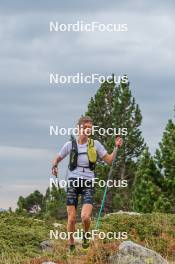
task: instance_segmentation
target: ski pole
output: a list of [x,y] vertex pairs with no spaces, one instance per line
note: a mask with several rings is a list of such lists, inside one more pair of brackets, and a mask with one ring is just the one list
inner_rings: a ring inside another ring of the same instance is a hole
[[[104,207],[106,196],[108,187],[106,183],[105,191],[104,192],[102,201],[100,209],[98,215],[95,228],[98,229],[99,225],[99,221],[101,216],[102,211]],[[111,168],[110,169],[107,180],[109,180],[111,177],[115,161],[118,149],[118,147],[115,147],[114,150],[114,154]]]

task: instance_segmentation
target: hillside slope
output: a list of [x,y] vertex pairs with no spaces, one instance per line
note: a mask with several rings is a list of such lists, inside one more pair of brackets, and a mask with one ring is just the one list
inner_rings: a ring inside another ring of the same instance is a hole
[[[86,264],[95,263],[106,263],[109,256],[114,254],[116,252],[119,245],[123,240],[100,240],[98,239],[91,242],[91,246],[87,252],[83,252],[79,240],[77,243],[77,250],[76,254],[72,256],[68,256],[67,251],[67,244],[66,240],[53,240],[54,245],[51,251],[44,252],[41,250],[40,243],[45,240],[49,240],[49,234],[50,230],[58,230],[53,225],[53,221],[47,222],[31,218],[19,216],[14,213],[2,212],[4,213],[0,213],[0,264],[40,264],[47,260],[53,261],[56,263],[82,263]],[[107,215],[101,220],[100,231],[106,232],[110,231],[121,232],[127,232],[128,236],[128,239],[152,249],[161,254],[164,258],[168,259],[171,263],[175,262],[175,215],[165,214],[149,214],[139,215],[114,214],[110,215]],[[66,231],[66,222],[63,222],[60,231]],[[95,224],[93,221],[91,229],[95,229]],[[82,228],[79,223],[76,228]]]

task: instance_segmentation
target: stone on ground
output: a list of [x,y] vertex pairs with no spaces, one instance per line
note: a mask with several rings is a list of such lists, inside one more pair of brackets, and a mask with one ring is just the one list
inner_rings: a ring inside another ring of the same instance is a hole
[[112,255],[109,259],[109,263],[114,264],[168,264],[168,262],[159,254],[154,251],[135,243],[131,241],[124,241],[124,242],[120,244],[119,248],[118,253],[113,256]]

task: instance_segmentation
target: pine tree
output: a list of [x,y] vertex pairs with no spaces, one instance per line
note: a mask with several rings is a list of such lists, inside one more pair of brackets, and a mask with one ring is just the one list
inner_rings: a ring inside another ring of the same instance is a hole
[[[141,134],[142,133],[140,129],[142,119],[141,112],[139,108],[138,104],[135,103],[135,98],[132,96],[129,82],[123,82],[121,81],[120,85],[116,90],[116,94],[114,102],[113,122],[113,126],[116,127],[127,128],[127,133],[124,137],[123,147],[120,150],[118,154],[120,158],[117,163],[118,164],[117,168],[120,178],[124,179],[128,179],[131,186],[134,179],[133,169],[135,171],[135,161],[139,156],[144,148],[144,140]],[[129,168],[129,170],[126,169]]]
[[43,197],[42,193],[41,193],[37,190],[36,190],[25,198],[21,196],[19,198],[17,203],[18,207],[17,212],[20,213],[24,212],[24,211],[30,214],[31,213],[38,213],[42,210],[43,206]]
[[[133,195],[132,199],[133,209],[138,212],[149,213],[153,211],[158,209],[157,207],[159,203],[162,204],[160,200],[155,206],[155,203],[160,195],[161,195],[161,190],[156,184],[155,179],[156,177],[160,177],[160,173],[156,166],[156,165],[147,148],[146,147],[138,163],[137,171],[136,173],[136,177],[134,181],[133,190]],[[165,198],[163,197],[160,199],[162,200]]]
[[61,188],[54,185],[53,184],[52,188],[48,188],[46,191],[45,197],[44,198],[45,210],[44,214],[45,218],[49,218],[51,217],[59,219],[65,218],[66,214],[66,194],[64,189],[61,189]]
[[156,150],[156,154],[155,156],[158,168],[159,168],[161,173],[162,177],[158,179],[160,185],[164,194],[168,199],[171,204],[171,209],[169,210],[175,212],[175,125],[172,120],[169,120],[165,129],[162,140],[159,144],[159,149]]
[[173,212],[173,200],[170,200],[166,195],[166,193],[161,193],[155,202],[154,205],[153,211],[158,212],[164,213],[168,213]]
[[66,217],[66,194],[65,190],[61,188],[54,185],[53,184],[52,188],[47,188],[45,195],[41,194],[39,191],[35,191],[24,198],[24,197],[20,196],[18,200],[18,207],[16,210],[17,213],[26,215],[27,216],[32,214],[30,213],[37,214],[37,217],[42,218],[47,218],[47,219],[52,217],[57,219],[61,219]]
[[[91,97],[90,103],[88,105],[88,109],[85,115],[89,115],[93,120],[95,126],[106,129],[112,125],[112,117],[114,109],[115,88],[114,76],[112,76],[111,81],[110,83],[106,81],[103,83],[101,85],[94,97],[95,98]],[[101,141],[106,146],[107,141],[109,137],[106,135],[95,134],[94,137],[95,138]]]
[[[135,100],[131,93],[130,89],[130,85],[128,81],[122,81],[117,87],[114,81],[114,76],[112,76],[110,83],[106,82],[100,87],[95,96],[91,100],[88,106],[88,110],[86,114],[92,117],[95,125],[106,129],[110,127],[111,128],[115,128],[118,134],[122,134],[119,128],[123,128],[127,129],[127,135],[123,136],[124,142],[123,146],[118,152],[118,156],[115,168],[113,175],[113,179],[124,179],[128,180],[129,187],[124,190],[120,190],[115,188],[110,190],[108,194],[108,206],[109,210],[121,209],[129,209],[130,205],[130,200],[131,188],[134,179],[136,167],[136,160],[140,154],[144,147],[144,141],[142,137],[140,127],[142,119],[141,113],[139,107],[135,102]],[[94,138],[99,140],[106,147],[109,152],[112,152],[114,145],[114,140],[117,135],[112,136],[108,135],[102,136],[98,134],[95,134]],[[106,166],[104,165],[98,168],[98,173],[102,179],[106,178]],[[119,205],[119,201],[124,200],[122,208]]]

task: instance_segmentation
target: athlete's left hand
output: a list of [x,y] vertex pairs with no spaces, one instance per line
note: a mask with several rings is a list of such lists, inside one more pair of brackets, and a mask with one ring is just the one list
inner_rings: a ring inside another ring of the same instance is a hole
[[116,147],[120,148],[123,144],[123,139],[121,137],[117,137],[115,140],[115,143]]

